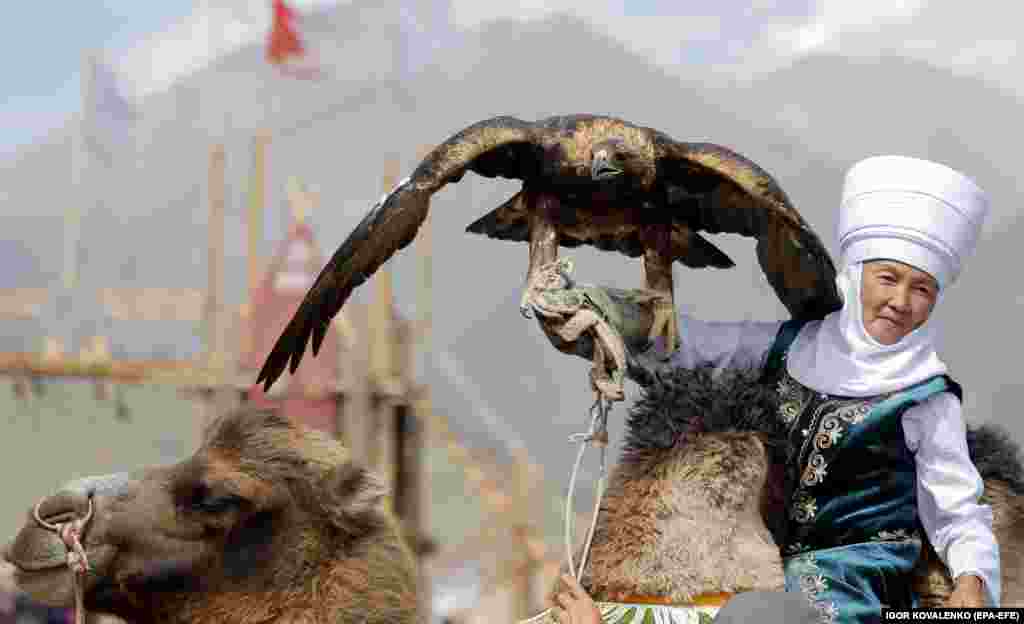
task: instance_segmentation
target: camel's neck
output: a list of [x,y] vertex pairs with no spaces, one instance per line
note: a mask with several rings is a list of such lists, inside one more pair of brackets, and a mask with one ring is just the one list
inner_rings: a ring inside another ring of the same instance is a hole
[[328,566],[309,570],[308,577],[286,589],[258,589],[251,586],[244,590],[194,592],[175,594],[155,594],[151,605],[124,617],[135,624],[283,624],[291,622],[309,624],[411,624],[416,621],[416,599],[415,577],[411,568],[386,549],[377,548],[354,557],[334,561]]

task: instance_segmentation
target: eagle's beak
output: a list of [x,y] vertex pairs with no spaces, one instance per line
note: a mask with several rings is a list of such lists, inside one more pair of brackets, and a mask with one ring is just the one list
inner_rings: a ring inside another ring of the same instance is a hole
[[603,150],[596,153],[592,159],[591,170],[592,179],[596,181],[611,179],[622,174],[622,170],[614,165],[608,157],[607,153]]

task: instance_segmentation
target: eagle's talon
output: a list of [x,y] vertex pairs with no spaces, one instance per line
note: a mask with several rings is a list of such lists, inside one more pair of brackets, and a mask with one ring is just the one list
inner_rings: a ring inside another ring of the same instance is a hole
[[534,319],[533,309],[533,305],[530,298],[532,289],[531,289],[529,284],[523,292],[521,296],[519,307],[521,315],[526,319]]
[[662,301],[654,303],[653,310],[653,320],[648,339],[649,343],[655,343],[659,340],[664,341],[664,347],[669,354],[675,352],[679,346],[679,333],[675,311],[670,301]]

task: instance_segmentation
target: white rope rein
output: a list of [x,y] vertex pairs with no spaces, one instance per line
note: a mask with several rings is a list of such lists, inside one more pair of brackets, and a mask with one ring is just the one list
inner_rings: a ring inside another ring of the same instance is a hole
[[[607,420],[612,401],[598,394],[598,398],[590,410],[590,421],[588,431],[574,434],[569,437],[569,442],[580,444],[570,477],[568,490],[565,503],[564,534],[567,561],[570,573],[580,583],[588,562],[590,550],[595,532],[606,483],[606,452],[608,443]],[[597,445],[599,452],[599,473],[591,519],[578,569],[576,568],[573,552],[573,504],[577,479],[585,452],[589,444]],[[519,624],[539,624],[554,618],[550,615],[553,608],[548,608],[540,613],[520,621]]]
[[[590,428],[587,432],[574,434],[569,439],[570,443],[579,443],[579,448],[570,479],[565,508],[565,541],[567,560],[570,572],[577,581],[581,581],[585,569],[596,528],[600,508],[605,488],[606,474],[606,453],[608,441],[607,430],[607,416],[610,409],[610,402],[599,396],[597,400],[590,410],[591,416]],[[576,480],[588,444],[594,444],[599,449],[599,473],[590,526],[588,530],[578,572],[575,568],[572,547],[572,514]]]
[[84,593],[85,573],[91,569],[85,549],[81,543],[81,539],[85,529],[93,514],[93,502],[90,496],[88,502],[88,509],[85,516],[62,523],[50,523],[43,519],[38,511],[42,501],[33,508],[33,517],[39,525],[58,534],[67,549],[66,563],[72,575],[74,599],[74,624],[85,624]]
[[[589,412],[589,426],[588,431],[571,435],[568,441],[579,446],[570,478],[565,504],[564,529],[564,540],[569,573],[580,583],[588,562],[606,486],[607,472],[606,458],[608,442],[607,421],[612,402],[623,399],[622,379],[609,377],[606,366],[610,364],[618,371],[624,370],[626,363],[626,349],[621,337],[608,321],[586,305],[582,299],[568,296],[562,289],[570,284],[569,276],[573,268],[571,261],[565,257],[540,268],[527,287],[526,300],[529,306],[549,323],[563,340],[572,341],[589,332],[594,344],[593,367],[590,374],[591,386],[597,397]],[[588,444],[596,446],[599,452],[599,468],[593,509],[578,568],[573,553],[573,505],[577,480]],[[551,608],[519,623],[536,624],[550,618]]]

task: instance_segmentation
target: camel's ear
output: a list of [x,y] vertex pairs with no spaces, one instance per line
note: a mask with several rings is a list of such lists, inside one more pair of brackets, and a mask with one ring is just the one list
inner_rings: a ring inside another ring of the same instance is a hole
[[333,525],[351,534],[360,534],[379,524],[382,517],[387,489],[380,477],[365,469],[350,463],[345,463],[330,470],[322,479],[320,493],[321,507]]

